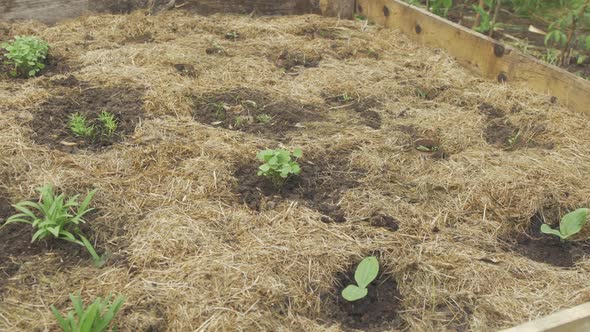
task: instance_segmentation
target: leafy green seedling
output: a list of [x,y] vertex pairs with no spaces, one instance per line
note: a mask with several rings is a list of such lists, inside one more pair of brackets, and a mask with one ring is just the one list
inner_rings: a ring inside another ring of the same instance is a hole
[[518,132],[507,139],[510,146],[512,147],[518,143],[520,135],[520,131],[518,131]]
[[225,34],[225,38],[231,40],[237,40],[239,38],[239,34],[235,31],[231,31]]
[[364,258],[356,269],[354,277],[357,285],[348,285],[342,292],[342,296],[345,300],[350,301],[356,301],[365,297],[368,295],[368,291],[367,286],[377,277],[379,270],[379,264],[377,258],[373,256]]
[[39,38],[32,36],[16,36],[15,39],[7,43],[4,43],[0,46],[9,52],[4,56],[9,60],[8,63],[14,67],[13,71],[10,73],[12,76],[33,77],[40,71],[45,68],[44,61],[46,59],[49,47],[45,41]]
[[78,113],[70,115],[69,126],[71,131],[75,136],[79,137],[88,138],[93,136],[95,130],[94,126],[88,124],[88,120],[85,116]]
[[[39,202],[23,201],[12,206],[21,212],[6,219],[4,226],[15,222],[30,224],[36,229],[31,242],[38,241],[50,236],[78,244],[84,246],[92,256],[96,266],[102,265],[103,260],[96,252],[89,240],[83,235],[79,228],[79,223],[86,223],[82,217],[94,209],[88,207],[90,202],[97,191],[97,188],[88,193],[82,203],[78,202],[79,194],[66,200],[65,194],[55,195],[53,188],[50,184],[47,184],[37,190],[42,194]],[[37,210],[36,214],[33,210]]]
[[415,148],[419,151],[426,152],[434,152],[438,151],[439,147],[438,146],[434,146],[428,147],[430,146],[419,145],[419,146]]
[[[121,308],[125,300],[124,296],[119,296],[111,303],[111,294],[105,299],[98,298],[86,308],[79,294],[76,296],[70,294],[70,298],[74,306],[74,310],[69,312],[65,318],[53,305],[50,307],[61,329],[65,332],[103,332],[108,330],[111,323]],[[116,324],[110,331],[117,331]]]
[[104,129],[103,133],[108,137],[112,137],[115,132],[118,126],[117,121],[112,113],[106,111],[102,111],[99,115],[98,119],[102,124]]
[[587,222],[588,217],[589,209],[585,208],[580,208],[563,216],[560,222],[559,230],[552,229],[548,224],[542,224],[540,230],[544,233],[558,236],[562,241],[579,232]]
[[301,171],[300,165],[297,163],[297,159],[302,157],[302,149],[296,149],[291,153],[290,151],[282,149],[278,149],[274,150],[265,150],[261,151],[257,154],[257,158],[264,163],[259,168],[257,175],[269,178],[276,187],[281,187],[288,179],[294,175],[299,175]]
[[264,124],[268,124],[272,119],[272,115],[271,117],[269,114],[260,114],[256,116],[256,120],[260,123]]

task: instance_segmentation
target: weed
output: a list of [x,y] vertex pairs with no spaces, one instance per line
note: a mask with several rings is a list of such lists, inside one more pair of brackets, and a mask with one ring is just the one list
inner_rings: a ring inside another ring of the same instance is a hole
[[[105,299],[98,298],[86,308],[79,294],[77,296],[70,294],[70,298],[75,309],[69,312],[65,317],[52,305],[50,308],[56,318],[61,329],[65,332],[100,332],[107,331],[111,323],[123,305],[125,298],[121,296],[118,297],[111,303],[111,294]],[[110,331],[117,331],[116,324]]]
[[299,175],[301,171],[300,165],[297,163],[297,159],[302,157],[302,149],[296,149],[292,152],[282,149],[277,149],[275,150],[265,150],[261,151],[257,154],[257,158],[264,163],[259,168],[257,175],[269,178],[275,187],[281,187],[288,179],[294,175]]
[[231,40],[237,40],[239,38],[239,34],[235,31],[231,31],[225,34],[225,38]]
[[256,116],[256,120],[260,123],[264,124],[268,124],[272,119],[272,118],[273,117],[268,114],[263,113]]
[[8,43],[4,43],[0,46],[9,52],[4,56],[9,60],[8,63],[14,66],[13,72],[9,73],[13,76],[32,77],[45,67],[44,63],[43,63],[46,58],[49,47],[45,41],[39,38],[32,36],[16,36],[14,40]]
[[513,135],[509,137],[508,138],[507,140],[510,147],[514,147],[519,141],[520,135],[521,134],[520,130]]
[[112,137],[115,132],[118,126],[117,121],[112,113],[106,111],[102,111],[98,116],[98,120],[102,123],[103,129],[103,134],[108,137]]
[[215,110],[215,114],[216,118],[220,121],[224,121],[225,120],[227,115],[226,112],[226,107],[224,103],[222,102],[218,102],[214,103],[210,103],[209,105]]
[[355,301],[363,298],[367,296],[368,294],[367,286],[377,277],[379,270],[379,264],[377,258],[373,256],[369,256],[362,260],[357,267],[354,277],[357,285],[348,285],[342,292],[342,296],[345,300],[350,301]]
[[[82,233],[78,227],[80,223],[85,223],[83,216],[94,209],[87,207],[97,190],[96,189],[87,194],[82,203],[78,202],[79,194],[66,200],[65,194],[55,195],[53,188],[50,184],[47,184],[38,189],[41,195],[39,202],[24,201],[13,205],[20,213],[12,216],[7,219],[4,226],[16,222],[29,224],[36,229],[31,242],[41,240],[49,236],[78,244],[84,246],[93,257],[95,265],[102,265],[102,259],[96,252],[92,245]],[[37,210],[36,213],[31,210]]]
[[419,151],[426,152],[435,152],[439,150],[439,147],[437,146],[428,146],[420,145],[415,148]]
[[552,229],[548,224],[542,224],[540,230],[544,233],[558,236],[562,241],[579,232],[582,228],[587,222],[588,217],[589,209],[585,208],[580,208],[563,216],[560,222],[559,230]]
[[93,136],[95,130],[94,126],[88,124],[88,121],[85,116],[78,113],[70,115],[69,125],[71,132],[76,136],[85,138],[89,138]]

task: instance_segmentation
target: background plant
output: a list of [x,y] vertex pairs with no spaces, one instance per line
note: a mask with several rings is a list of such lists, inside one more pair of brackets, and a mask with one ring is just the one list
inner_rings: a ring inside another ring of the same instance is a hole
[[363,298],[368,295],[368,291],[367,286],[377,277],[379,270],[379,264],[377,258],[373,256],[369,256],[362,260],[357,267],[354,277],[357,285],[349,285],[343,289],[342,294],[343,298],[348,301],[355,301]]
[[[92,256],[96,265],[100,265],[103,259],[97,254],[92,245],[82,233],[78,227],[80,223],[85,223],[83,216],[94,209],[88,207],[91,200],[97,191],[96,189],[88,193],[82,203],[78,202],[79,194],[67,200],[64,194],[55,195],[53,188],[50,184],[47,184],[38,189],[41,195],[39,202],[23,201],[12,206],[21,213],[12,216],[7,219],[4,225],[18,222],[32,225],[36,230],[32,238],[31,243],[51,236],[84,246]],[[32,211],[36,209],[36,213]]]
[[257,154],[257,158],[264,163],[259,168],[257,175],[269,178],[276,187],[281,187],[288,179],[294,175],[299,175],[301,171],[300,165],[297,163],[297,159],[302,157],[302,149],[296,149],[292,152],[284,149],[277,149],[275,150],[265,150],[261,151]]
[[14,67],[13,71],[11,73],[12,76],[17,76],[30,77],[34,76],[46,66],[43,63],[46,58],[49,47],[45,41],[39,38],[32,36],[17,36],[11,41],[0,45],[9,52],[4,56],[9,60],[8,63]]
[[588,217],[589,209],[585,208],[580,208],[563,216],[560,222],[559,230],[552,229],[549,225],[545,224],[542,225],[540,230],[544,233],[558,236],[562,241],[579,232],[587,222]]
[[[75,309],[69,312],[65,317],[52,305],[50,308],[56,318],[61,329],[65,332],[100,332],[107,331],[112,321],[123,305],[125,298],[121,296],[118,297],[111,303],[111,294],[105,299],[98,298],[91,304],[87,307],[85,307],[80,295],[69,295]],[[111,331],[117,331],[116,325]]]

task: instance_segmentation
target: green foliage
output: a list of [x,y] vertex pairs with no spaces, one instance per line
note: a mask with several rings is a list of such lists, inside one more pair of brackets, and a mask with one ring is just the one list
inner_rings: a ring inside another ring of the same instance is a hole
[[268,124],[272,119],[272,115],[271,117],[269,114],[260,114],[256,116],[256,120],[260,123],[264,124]]
[[299,175],[301,171],[300,165],[297,163],[297,159],[302,157],[302,149],[296,149],[291,153],[290,151],[282,149],[278,149],[274,150],[266,150],[260,151],[257,155],[257,159],[264,163],[259,168],[257,175],[269,178],[276,187],[280,187],[291,177],[295,175]]
[[46,58],[49,47],[45,41],[39,38],[32,36],[16,36],[15,39],[7,43],[4,43],[0,46],[9,52],[4,56],[9,60],[8,63],[14,67],[13,71],[9,74],[13,76],[32,77],[45,67],[44,63],[43,63]]
[[481,33],[485,33],[493,29],[491,15],[483,8],[477,5],[473,5],[473,9],[480,15],[480,22],[478,26],[474,27],[474,30]]
[[[110,294],[105,300],[98,298],[86,308],[79,294],[76,296],[70,294],[70,298],[73,304],[74,310],[69,312],[65,318],[53,305],[50,307],[61,329],[65,332],[100,332],[107,331],[112,321],[123,305],[125,298],[121,296],[117,297],[112,303]],[[110,331],[117,331],[116,325]]]
[[88,120],[84,115],[77,113],[70,115],[69,126],[71,131],[74,135],[78,137],[89,138],[93,136],[95,131],[94,126],[88,124]]
[[102,111],[99,115],[98,119],[102,124],[103,129],[103,134],[108,137],[112,137],[116,130],[118,126],[117,121],[112,113],[106,111]]
[[433,146],[429,147],[429,146],[420,145],[415,148],[419,151],[426,152],[434,152],[438,151],[439,147],[437,146]]
[[[102,264],[102,258],[98,255],[89,241],[82,233],[78,227],[80,223],[85,223],[83,216],[94,209],[88,207],[90,202],[97,190],[96,189],[90,192],[81,203],[78,202],[79,194],[66,200],[65,194],[55,195],[53,188],[50,184],[47,184],[38,189],[41,195],[39,202],[24,201],[13,205],[20,213],[12,216],[7,219],[5,225],[18,222],[29,224],[36,229],[31,242],[41,240],[47,237],[53,237],[75,243],[84,246],[92,256],[96,265]],[[32,211],[37,209],[36,213]]]
[[358,285],[348,285],[342,292],[342,296],[345,300],[350,301],[355,301],[364,298],[368,293],[367,286],[377,277],[379,270],[379,264],[377,258],[373,256],[364,258],[358,266],[355,272],[355,280]]
[[453,0],[430,0],[429,5],[430,3],[430,8],[427,9],[431,11],[431,12],[435,14],[444,17],[448,16],[447,15],[449,10],[452,8],[453,4]]
[[552,229],[548,224],[543,224],[540,229],[542,233],[549,234],[558,236],[561,240],[565,240],[571,236],[579,232],[587,222],[588,217],[589,209],[585,208],[580,208],[563,216],[560,222],[560,229],[558,230]]

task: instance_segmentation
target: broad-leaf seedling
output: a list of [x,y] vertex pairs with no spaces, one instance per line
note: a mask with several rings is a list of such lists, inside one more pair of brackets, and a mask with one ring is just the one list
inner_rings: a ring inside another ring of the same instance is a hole
[[96,266],[102,265],[102,258],[98,255],[90,242],[82,233],[78,227],[80,223],[85,223],[83,216],[94,209],[88,207],[91,200],[97,191],[96,189],[90,192],[80,204],[78,200],[79,194],[66,200],[65,194],[55,195],[53,188],[50,184],[47,184],[38,189],[41,195],[39,202],[24,201],[13,205],[20,213],[12,216],[7,219],[4,225],[15,223],[24,223],[32,225],[36,230],[32,238],[31,243],[48,237],[52,237],[75,243],[85,247],[92,256]]
[[47,56],[49,45],[43,40],[33,36],[16,36],[13,40],[7,43],[4,43],[0,46],[9,52],[4,56],[9,60],[8,63],[14,67],[10,74],[13,76],[32,77],[34,76],[45,67],[44,62]]
[[552,229],[548,224],[542,224],[540,230],[544,233],[558,236],[562,241],[579,232],[587,222],[588,217],[589,209],[585,208],[580,208],[563,216],[560,222],[559,230]]
[[368,291],[367,286],[378,276],[379,270],[379,264],[377,258],[373,256],[364,258],[356,269],[354,277],[357,285],[348,285],[342,292],[342,296],[345,300],[350,301],[356,301],[365,297],[368,295]]
[[[98,298],[86,308],[79,294],[77,296],[70,294],[70,298],[74,306],[74,310],[69,312],[65,317],[52,305],[50,308],[56,318],[61,329],[65,332],[101,332],[108,331],[110,325],[114,318],[121,308],[126,298],[121,296],[117,297],[112,303],[110,294],[105,300]],[[110,331],[117,331],[116,324]]]
[[281,187],[288,179],[294,175],[299,175],[301,171],[301,166],[297,163],[297,159],[302,157],[302,149],[296,149],[292,152],[284,149],[277,149],[275,150],[265,150],[261,151],[257,154],[257,158],[264,163],[259,168],[257,175],[269,178],[276,187]]

